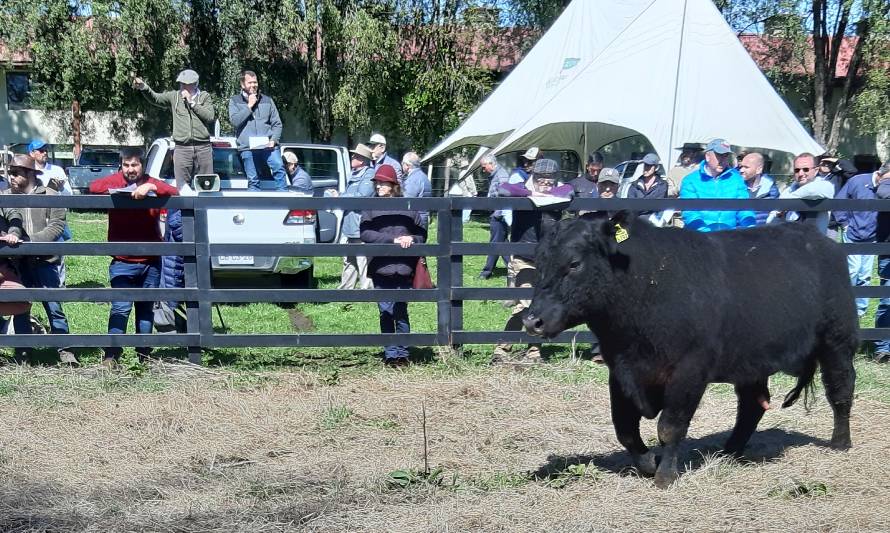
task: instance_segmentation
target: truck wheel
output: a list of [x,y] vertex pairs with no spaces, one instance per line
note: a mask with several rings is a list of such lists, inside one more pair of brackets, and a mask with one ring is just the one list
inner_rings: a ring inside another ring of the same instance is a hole
[[281,275],[281,279],[282,287],[287,288],[298,288],[307,289],[316,287],[316,281],[314,275],[314,264],[307,269],[297,274],[285,275]]

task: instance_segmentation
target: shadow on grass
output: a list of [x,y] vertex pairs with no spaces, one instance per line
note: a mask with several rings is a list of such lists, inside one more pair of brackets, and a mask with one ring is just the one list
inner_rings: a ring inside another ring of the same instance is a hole
[[338,285],[341,279],[339,275],[333,275],[335,274],[327,275],[320,275],[316,274],[315,279],[318,286],[324,286],[333,285],[332,289],[337,287],[335,286]]
[[412,364],[431,364],[436,362],[436,351],[430,347],[409,347],[409,359]]
[[66,284],[66,288],[103,288],[106,286],[100,283],[93,281],[80,281],[82,282]]
[[[541,480],[555,479],[573,465],[593,465],[599,469],[621,475],[637,475],[629,454],[623,449],[603,454],[587,455],[550,455],[545,463],[530,474],[535,478]],[[772,428],[754,433],[741,460],[755,462],[772,461],[784,455],[786,449],[810,445],[830,448],[830,441],[798,432]],[[720,453],[723,445],[731,432],[727,430],[704,437],[684,440],[679,453],[679,461],[682,465],[681,472],[694,471],[703,465],[707,457]],[[660,449],[654,448],[657,454]]]

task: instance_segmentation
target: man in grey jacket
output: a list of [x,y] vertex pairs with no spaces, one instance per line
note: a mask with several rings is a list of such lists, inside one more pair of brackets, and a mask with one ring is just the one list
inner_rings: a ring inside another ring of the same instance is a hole
[[[499,196],[499,187],[509,181],[509,173],[497,161],[494,155],[486,154],[481,160],[481,169],[489,175],[489,187],[487,196],[491,198]],[[509,225],[505,220],[503,210],[495,210],[490,217],[490,243],[499,243],[506,242],[509,234]],[[478,277],[483,280],[491,277],[497,262],[498,254],[493,254],[488,256],[484,266]],[[510,257],[501,255],[505,268],[509,266]]]
[[[354,150],[350,150],[352,171],[347,183],[345,191],[340,195],[336,189],[329,189],[325,192],[327,196],[358,197],[372,197],[376,194],[373,182],[374,173],[372,152],[366,145],[359,143]],[[372,283],[367,274],[368,262],[367,257],[355,255],[343,257],[343,268],[338,289],[368,289],[372,287]],[[344,211],[341,227],[340,243],[361,243],[360,233],[361,211],[353,210]]]
[[287,181],[281,154],[278,148],[282,131],[282,123],[276,106],[271,97],[261,94],[256,73],[245,69],[240,76],[241,92],[230,98],[228,107],[229,117],[237,138],[237,146],[248,180],[248,190],[260,190],[260,182],[256,166],[257,160],[265,161],[275,181],[276,189],[280,191],[287,190]]

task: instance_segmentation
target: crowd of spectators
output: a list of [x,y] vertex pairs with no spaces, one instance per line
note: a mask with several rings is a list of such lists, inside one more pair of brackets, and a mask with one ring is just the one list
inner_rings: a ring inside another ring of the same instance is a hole
[[[488,179],[488,197],[548,197],[565,202],[573,197],[649,199],[678,198],[771,199],[863,199],[890,198],[890,162],[871,173],[859,173],[850,161],[826,155],[799,154],[794,158],[792,180],[784,188],[768,171],[768,159],[760,152],[734,154],[728,141],[717,138],[704,145],[685,143],[676,164],[666,174],[656,153],[643,155],[633,176],[623,178],[598,151],[588,156],[583,173],[568,180],[556,160],[545,157],[537,146],[520,153],[516,167],[508,171],[492,153],[481,157],[481,168]],[[128,193],[137,200],[150,196],[171,196],[190,191],[195,174],[213,173],[210,130],[215,117],[211,95],[200,90],[198,73],[184,69],[177,78],[179,89],[156,94],[141,78],[133,82],[152,104],[171,108],[176,187],[145,174],[143,152],[135,148],[121,151],[121,170],[90,184],[90,194]],[[312,181],[293,152],[282,154],[279,147],[282,125],[275,102],[261,92],[257,74],[245,70],[240,76],[241,91],[229,99],[228,110],[237,138],[237,147],[251,189],[259,190],[258,164],[268,166],[278,189],[312,192]],[[890,213],[867,211],[759,211],[641,210],[638,214],[658,226],[674,226],[702,232],[729,230],[785,221],[814,224],[829,237],[849,243],[890,242]],[[360,197],[429,197],[433,191],[416,152],[406,152],[400,163],[388,153],[386,137],[376,132],[350,151],[351,168],[344,190],[328,189],[325,196]],[[426,241],[430,216],[427,212],[388,210],[345,210],[339,239],[342,244],[388,243],[405,248]],[[355,254],[344,256],[339,289],[411,289],[418,257],[363,257],[358,245]],[[72,194],[64,170],[48,162],[46,144],[37,138],[28,147],[28,154],[17,155],[8,162],[8,187],[2,194]],[[0,208],[0,243],[12,247],[23,241],[50,242],[71,239],[64,208]],[[182,287],[181,259],[120,255],[112,258],[107,275],[112,288]],[[169,214],[166,235],[161,234],[158,209],[114,209],[108,214],[108,242],[154,242],[181,240],[176,213]],[[490,242],[536,243],[548,226],[563,216],[561,209],[499,210],[489,216]],[[13,281],[34,288],[59,288],[65,286],[65,261],[61,256],[0,257],[0,282]],[[156,308],[153,302],[112,302],[107,332],[125,334],[131,311],[135,306],[135,330],[139,333],[152,333]],[[530,287],[536,276],[532,255],[490,255],[478,276],[483,280],[493,276],[499,257],[505,265],[507,286]],[[380,331],[395,335],[411,331],[406,302],[379,302]],[[869,285],[876,257],[871,254],[850,254],[847,261],[852,285]],[[540,362],[540,345],[530,345],[520,353],[507,343],[496,345],[492,361]],[[42,302],[52,334],[68,334],[68,320],[60,302]],[[31,335],[36,324],[28,311],[0,319],[0,327]],[[528,300],[508,301],[512,311],[504,330],[520,331]],[[391,345],[384,349],[384,361],[395,366],[405,365],[409,353],[405,346]],[[883,298],[877,307],[876,326],[890,327],[890,298]],[[890,257],[877,257],[881,285],[890,285]],[[122,353],[119,347],[105,347],[103,365],[114,366]],[[890,362],[889,340],[876,343],[876,359]],[[77,357],[69,348],[58,350],[61,364],[78,365]],[[15,350],[15,361],[27,362],[31,355],[29,347]],[[867,311],[868,299],[856,299],[860,317]],[[580,212],[577,216],[610,216],[610,211]],[[136,348],[140,358],[150,357],[150,347]]]
[[[760,152],[733,153],[730,143],[718,137],[705,144],[687,143],[678,149],[681,153],[675,165],[662,177],[659,158],[652,152],[639,159],[639,168],[632,178],[622,178],[616,169],[605,166],[605,159],[599,151],[589,155],[583,174],[564,182],[543,179],[547,193],[570,197],[652,199],[676,197],[683,199],[861,199],[890,198],[890,161],[873,172],[859,173],[851,161],[826,154],[820,157],[805,152],[794,157],[790,182],[784,186],[767,172],[768,158]],[[853,243],[890,242],[890,214],[871,211],[850,212],[761,210],[704,211],[692,210],[655,212],[640,209],[637,213],[657,226],[672,226],[707,232],[751,227],[784,221],[813,224],[830,239]],[[508,173],[491,154],[482,158],[482,168],[489,178],[488,196],[529,196],[542,194],[534,169],[521,188],[511,182]],[[515,224],[518,213],[512,213],[512,221],[501,211],[495,211],[490,218],[491,242],[534,242],[526,228]],[[875,255],[849,254],[848,261],[850,280],[854,286],[870,285]],[[541,358],[538,346],[530,346],[525,356],[517,357],[508,343],[495,346],[493,361],[533,362]],[[525,269],[534,268],[531,257],[502,257],[508,268],[508,284]],[[890,298],[882,298],[878,304],[875,322],[876,327],[890,327]],[[537,148],[531,148],[523,154],[513,175],[520,173],[527,178],[528,167],[543,171],[535,165],[542,161],[530,162],[526,156],[541,153]],[[890,286],[890,255],[878,257],[880,284]],[[505,330],[518,331],[524,302],[511,302],[515,307]],[[875,344],[875,360],[890,363],[890,339]],[[523,211],[534,220],[538,231],[557,211]],[[482,280],[490,278],[499,256],[490,256],[479,276]],[[857,297],[856,304],[860,318],[866,313],[869,299]],[[578,216],[611,216],[611,212],[588,213],[581,211]],[[520,278],[517,286],[527,286],[532,275]]]
[[[133,77],[133,85],[151,104],[169,109],[172,123],[174,187],[145,173],[145,156],[141,149],[123,149],[120,154],[120,171],[92,182],[89,187],[90,194],[126,193],[138,201],[149,196],[169,196],[193,193],[195,175],[214,173],[210,132],[216,118],[212,95],[200,89],[198,73],[186,68],[177,77],[178,89],[157,93],[140,77]],[[283,125],[274,100],[261,92],[257,74],[247,69],[239,74],[240,91],[228,100],[228,110],[250,190],[260,190],[258,165],[267,165],[278,190],[313,191],[311,178],[301,166],[295,153],[288,151],[282,156],[279,144]],[[325,194],[360,197],[431,196],[433,189],[416,152],[407,152],[400,163],[387,153],[387,141],[381,133],[374,133],[366,144],[360,143],[351,151],[351,172],[343,193],[333,188]],[[429,216],[427,212],[345,211],[340,238],[342,243],[385,242],[404,248],[425,240]],[[45,141],[35,140],[28,146],[28,154],[17,154],[5,164],[8,174],[2,194],[73,194],[63,169],[49,163]],[[50,242],[72,238],[66,222],[67,210],[63,208],[0,208],[0,246],[16,246],[22,242]],[[178,257],[117,255],[111,258],[108,275],[111,288],[134,288],[181,287],[183,283],[183,260]],[[167,214],[166,224],[160,224],[160,209],[115,209],[108,212],[108,242],[148,242],[181,241],[181,214],[174,210]],[[418,258],[376,257],[344,256],[341,288],[409,288]],[[3,287],[60,288],[65,286],[65,265],[63,256],[0,256],[0,281]],[[177,308],[178,302],[119,302],[112,302],[108,323],[108,334],[126,333],[131,312],[135,308],[135,332],[151,333],[156,326],[157,312]],[[5,332],[31,334],[38,323],[30,313],[30,304],[0,305],[0,327]],[[409,330],[406,302],[380,302],[381,332],[404,333]],[[69,334],[67,318],[60,302],[43,302],[52,334]],[[406,362],[407,352],[403,346],[389,346],[384,351],[387,362],[400,366]],[[102,365],[116,367],[122,351],[120,347],[105,347]],[[68,348],[59,349],[60,363],[67,365],[79,365],[76,355]],[[31,361],[31,348],[16,348],[13,360],[21,364]],[[184,332],[184,313],[172,312],[171,325]],[[151,347],[136,347],[140,360],[151,356]]]

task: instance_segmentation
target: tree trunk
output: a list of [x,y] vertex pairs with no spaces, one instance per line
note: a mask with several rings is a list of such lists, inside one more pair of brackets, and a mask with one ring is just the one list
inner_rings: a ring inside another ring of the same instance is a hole
[[834,114],[832,121],[830,133],[825,147],[830,152],[834,153],[839,143],[840,129],[846,119],[849,105],[853,94],[853,82],[857,73],[865,45],[867,33],[867,28],[859,37],[850,60],[843,87]]
[[82,150],[82,140],[81,136],[82,126],[82,115],[80,103],[78,100],[73,100],[71,110],[72,108],[72,120],[71,124],[72,128],[73,146],[73,154],[75,162],[79,162],[79,158]]
[[827,89],[831,81],[826,71],[828,62],[826,56],[827,43],[825,13],[825,0],[813,0],[812,5],[813,11],[813,40],[814,62],[813,94],[814,98],[813,117],[813,134],[816,141],[824,146],[826,142],[827,118]]

